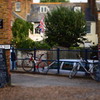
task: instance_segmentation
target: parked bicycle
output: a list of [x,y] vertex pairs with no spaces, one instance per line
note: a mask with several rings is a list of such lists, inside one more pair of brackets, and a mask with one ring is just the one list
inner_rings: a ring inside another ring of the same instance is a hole
[[[72,78],[72,77],[76,76],[77,73],[80,69],[82,67],[85,72],[88,73],[91,76],[92,79],[96,80],[96,74],[99,68],[98,68],[99,66],[98,66],[98,61],[93,60],[92,62],[90,62],[83,59],[82,57],[78,55],[79,58],[80,58],[80,61],[78,63],[74,63],[72,70],[70,71],[69,78]],[[88,66],[86,67],[86,65]],[[88,68],[87,68],[88,67]]]
[[36,56],[34,60],[34,56],[33,53],[27,53],[27,57],[22,61],[22,66],[23,70],[27,72],[31,72],[35,70],[36,68],[36,72],[42,72],[46,67],[47,69],[47,63],[43,61],[42,60],[42,56],[43,58],[44,54],[40,54],[37,58]]

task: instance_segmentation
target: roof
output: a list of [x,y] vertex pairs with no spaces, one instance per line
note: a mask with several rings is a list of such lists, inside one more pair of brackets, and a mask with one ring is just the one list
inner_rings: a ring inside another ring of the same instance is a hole
[[27,21],[32,22],[40,22],[40,20],[41,20],[43,16],[45,16],[46,13],[40,13],[40,7],[43,6],[47,6],[48,7],[50,11],[56,8],[56,7],[63,6],[73,8],[76,6],[81,6],[82,10],[85,14],[85,19],[88,21],[95,21],[95,19],[93,15],[91,14],[91,10],[87,5],[87,3],[55,3],[57,4],[53,3],[55,4],[51,3],[33,3],[35,4],[31,4],[31,9],[30,13],[27,17]]
[[17,18],[18,18],[22,19],[26,21],[26,19],[25,19],[15,12],[13,10],[12,14]]

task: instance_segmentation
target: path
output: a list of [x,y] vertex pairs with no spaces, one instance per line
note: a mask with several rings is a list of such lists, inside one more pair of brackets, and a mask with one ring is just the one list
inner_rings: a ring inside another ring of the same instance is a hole
[[56,76],[44,75],[30,74],[12,73],[11,77],[12,83],[12,85],[22,86],[29,87],[37,87],[52,86],[68,86],[83,87],[87,87],[96,88],[100,89],[100,82],[97,82],[93,80],[90,78],[81,78],[83,77],[79,78],[78,77],[76,78],[70,79],[66,76],[67,77],[60,76]]

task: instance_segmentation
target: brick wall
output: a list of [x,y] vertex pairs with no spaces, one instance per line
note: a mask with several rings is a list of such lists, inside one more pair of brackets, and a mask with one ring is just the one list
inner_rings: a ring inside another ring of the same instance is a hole
[[[4,28],[0,29],[0,44],[3,45],[7,44],[11,44],[12,33],[11,28],[11,0],[0,0],[0,19],[3,19],[3,27]],[[10,50],[6,50],[6,58],[7,64],[9,75],[10,77],[10,62],[9,64],[10,60],[9,57],[10,59]],[[9,78],[9,82],[10,84],[10,80]]]
[[[30,6],[32,2],[32,0],[12,0],[12,11],[19,15],[20,16],[25,19],[27,18],[27,15],[30,11]],[[15,11],[16,6],[16,2],[20,2],[21,4],[21,11]],[[15,19],[16,18],[13,14],[13,19]]]
[[8,0],[0,0],[0,19],[3,19],[3,29],[0,29],[0,44],[10,44],[11,42],[12,33],[11,30],[11,12],[10,14],[11,10],[10,5],[9,6],[7,1],[10,1]]

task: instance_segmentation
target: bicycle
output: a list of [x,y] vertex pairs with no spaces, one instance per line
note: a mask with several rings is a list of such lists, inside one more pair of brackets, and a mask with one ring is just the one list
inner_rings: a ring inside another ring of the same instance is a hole
[[[82,60],[82,56],[81,58],[78,54],[78,56],[80,59],[80,61],[76,63],[73,64],[73,67],[71,71],[70,70],[69,78],[71,78],[75,76],[76,76],[77,73],[80,69],[82,67],[86,73],[90,75],[92,79],[96,80],[96,72],[97,72],[99,68],[98,69],[99,65],[98,67],[98,62],[93,60],[93,62],[92,63],[83,59]],[[87,64],[88,66],[88,70],[85,65]]]
[[44,54],[40,54],[40,56],[39,57],[35,57],[35,60],[33,54],[31,53],[27,53],[27,57],[22,61],[22,67],[24,71],[29,72],[35,71],[35,68],[37,72],[43,72],[44,69],[47,68],[48,64],[46,62],[42,61],[42,56],[43,58]]

